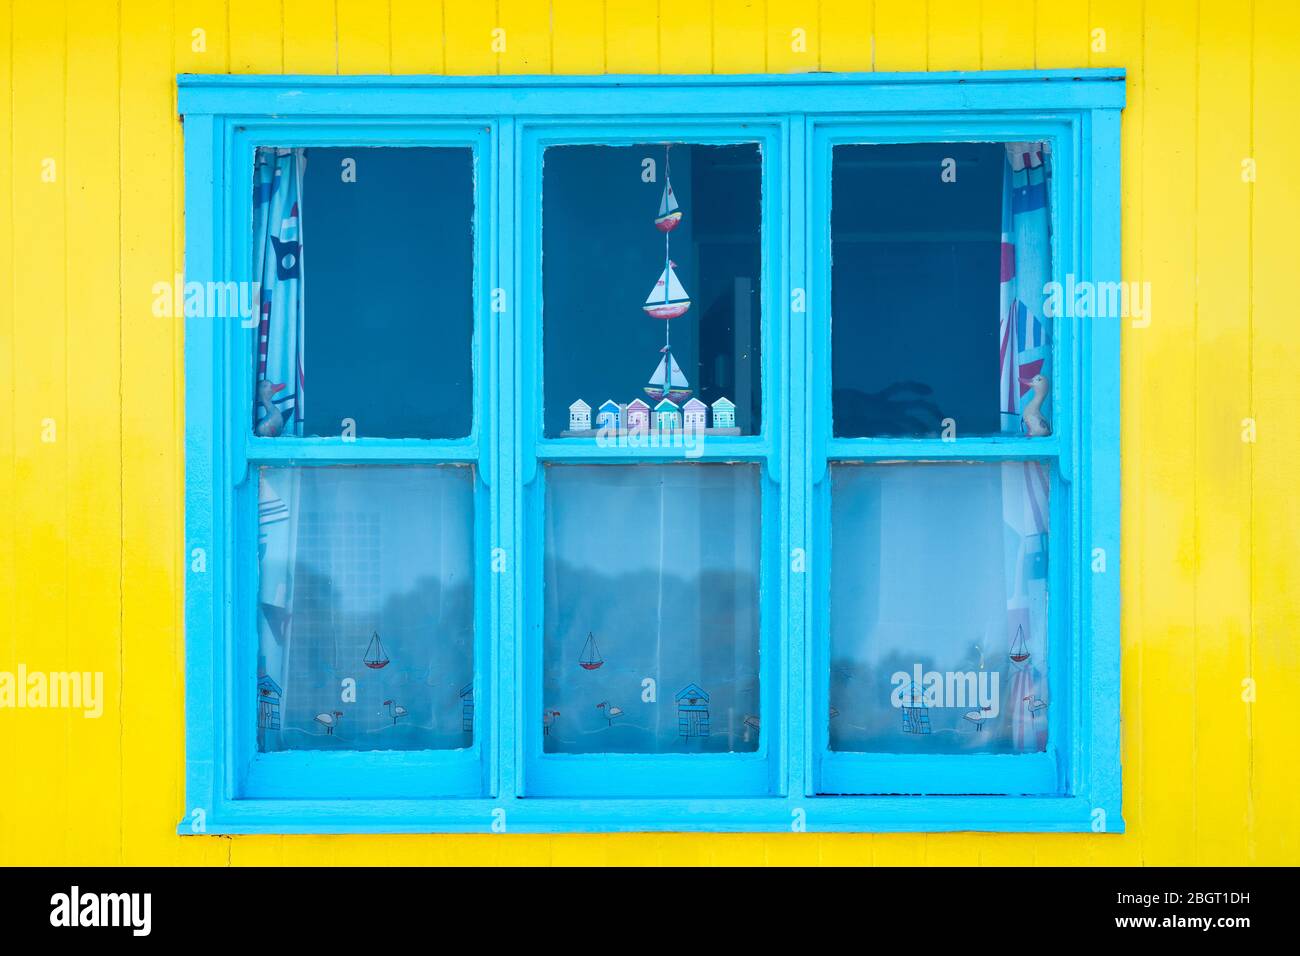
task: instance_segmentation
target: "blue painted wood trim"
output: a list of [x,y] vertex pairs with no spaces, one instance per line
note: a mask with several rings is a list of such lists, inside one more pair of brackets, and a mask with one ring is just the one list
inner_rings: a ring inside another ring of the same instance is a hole
[[[247,410],[230,397],[250,394],[244,340],[208,320],[186,319],[186,549],[204,548],[207,570],[185,578],[187,807],[202,811],[205,832],[552,832],[568,830],[785,830],[802,818],[808,830],[935,830],[1075,831],[1122,830],[1119,749],[1119,328],[1116,321],[1070,326],[1058,341],[1057,412],[1066,424],[1050,442],[965,438],[951,444],[838,440],[827,435],[828,397],[800,403],[825,372],[817,310],[828,290],[817,270],[829,252],[816,217],[815,138],[870,126],[885,141],[1056,137],[1069,189],[1054,210],[1077,224],[1060,238],[1055,263],[1077,263],[1082,278],[1119,279],[1119,111],[1125,102],[1122,70],[1068,70],[996,73],[687,77],[179,77],[179,101],[185,124],[187,279],[244,278],[248,254],[241,183],[252,181],[249,144],[376,145],[487,132],[486,222],[480,221],[475,293],[504,288],[509,307],[476,325],[476,433],[465,442],[358,442],[345,449],[332,439],[303,439],[267,447],[246,434]],[[764,709],[782,716],[764,798],[527,800],[525,718],[515,703],[527,699],[525,608],[541,594],[525,573],[527,547],[540,536],[540,461],[646,461],[667,456],[586,448],[580,441],[553,446],[517,426],[535,412],[522,286],[533,277],[520,197],[529,189],[520,159],[524,126],[544,137],[582,126],[602,142],[657,124],[676,138],[708,139],[742,122],[779,130],[782,209],[764,219],[779,224],[777,263],[764,251],[765,353],[777,364],[764,369],[765,406],[774,416],[757,439],[718,439],[709,460],[763,462],[767,495],[779,504],[764,551],[777,555],[778,654],[765,654]],[[819,658],[827,577],[826,466],[827,460],[1005,460],[1031,457],[1055,461],[1054,502],[1069,502],[1061,536],[1070,538],[1068,569],[1051,586],[1070,592],[1063,650],[1055,641],[1053,679],[1075,682],[1052,726],[1064,723],[1062,797],[814,797],[825,743]],[[480,591],[476,680],[489,689],[488,726],[476,729],[477,798],[404,799],[434,772],[447,781],[461,752],[399,756],[367,791],[309,771],[306,795],[280,771],[298,763],[366,765],[373,755],[249,755],[252,729],[235,694],[249,656],[231,635],[253,632],[237,598],[255,581],[256,561],[229,545],[240,535],[256,534],[250,464],[473,462],[479,467]],[[248,783],[282,789],[283,799],[239,798]],[[790,313],[789,291],[803,283],[810,312]],[[810,573],[790,571],[791,546],[804,546]],[[1106,573],[1090,572],[1090,546],[1106,550]],[[503,573],[488,573],[495,547],[506,557]],[[187,814],[178,831],[195,832],[197,815]]]
[[903,113],[974,110],[1038,110],[1123,108],[1125,75],[1120,70],[1058,70],[1054,71],[995,71],[971,73],[900,73],[703,76],[622,75],[608,76],[356,77],[180,75],[178,103],[181,114],[201,112],[248,116],[342,115],[380,117],[422,113],[445,116],[504,114],[519,116],[626,116],[722,114],[756,109],[769,115],[802,112],[822,114]]

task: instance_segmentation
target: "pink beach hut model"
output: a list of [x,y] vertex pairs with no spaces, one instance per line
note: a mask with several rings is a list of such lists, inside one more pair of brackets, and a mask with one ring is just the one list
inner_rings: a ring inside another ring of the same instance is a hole
[[649,405],[641,399],[635,399],[628,405],[626,416],[627,428],[629,432],[639,432],[644,433],[649,431],[650,415]]

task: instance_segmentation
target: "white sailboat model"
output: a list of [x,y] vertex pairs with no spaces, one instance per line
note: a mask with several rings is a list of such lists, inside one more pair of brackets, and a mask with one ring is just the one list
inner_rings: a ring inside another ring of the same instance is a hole
[[675,272],[674,265],[670,260],[646,299],[643,309],[653,317],[668,320],[681,316],[689,309],[691,302]]
[[655,225],[661,231],[666,233],[672,231],[678,224],[682,217],[670,180],[666,183]]
[[664,355],[644,390],[649,397],[657,401],[666,397],[675,403],[680,404],[691,395],[688,381],[669,350],[665,346]]

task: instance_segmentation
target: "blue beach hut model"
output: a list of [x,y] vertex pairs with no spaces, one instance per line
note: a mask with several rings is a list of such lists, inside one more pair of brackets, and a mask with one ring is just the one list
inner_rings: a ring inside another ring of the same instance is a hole
[[617,433],[621,427],[622,415],[622,407],[610,398],[600,405],[596,418],[596,429]]

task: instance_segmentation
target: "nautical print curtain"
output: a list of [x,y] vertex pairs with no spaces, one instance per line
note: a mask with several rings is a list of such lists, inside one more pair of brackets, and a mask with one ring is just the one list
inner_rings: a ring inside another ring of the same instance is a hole
[[[1052,327],[1044,309],[1046,284],[1051,280],[1050,184],[1050,151],[1046,142],[1007,143],[1004,170],[1000,315],[1000,395],[1001,429],[1004,434],[1026,434],[1020,417],[1035,391],[1031,383],[1038,374],[1044,377],[1049,392],[1038,411],[1050,422],[1051,343]],[[1046,469],[1036,461],[1003,464],[1003,505],[1006,528],[1007,636],[1012,679],[1005,704],[1009,708],[1012,745],[1016,751],[1039,751],[1045,748],[1047,727],[1046,703],[1048,478]]]
[[[1001,429],[1004,434],[1022,434],[1021,413],[1032,396],[1030,381],[1039,373],[1051,380],[1050,353],[1051,331],[1049,319],[1044,314],[1045,286],[1051,279],[1051,248],[1049,192],[1050,162],[1048,143],[1007,143],[1003,190],[1000,316],[1000,395]],[[1050,408],[1047,400],[1039,411],[1050,421]]]
[[260,314],[254,400],[256,432],[265,437],[303,434],[304,386],[303,348],[305,311],[304,306],[300,207],[306,150],[261,148],[256,152],[253,225],[254,277],[260,284]]
[[[262,148],[257,151],[254,174],[253,243],[253,276],[260,284],[260,308],[253,403],[255,433],[264,437],[303,434],[304,386],[304,314],[301,218],[302,183],[305,164],[305,150]],[[259,665],[258,682],[259,741],[264,749],[280,731],[279,719],[287,680],[298,529],[298,473],[296,469],[262,469],[259,490]]]

